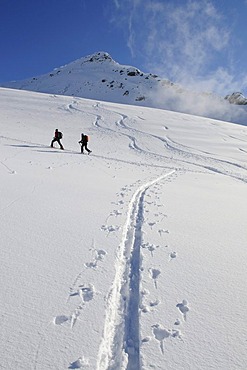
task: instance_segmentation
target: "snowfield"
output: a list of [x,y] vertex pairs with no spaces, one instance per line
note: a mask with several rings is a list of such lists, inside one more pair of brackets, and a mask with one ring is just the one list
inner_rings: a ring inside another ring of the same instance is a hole
[[241,93],[237,92],[224,98],[211,93],[194,91],[186,87],[181,86],[151,73],[144,73],[135,67],[120,64],[112,59],[112,58],[107,52],[96,52],[96,53],[83,57],[68,64],[55,69],[49,73],[19,81],[3,82],[1,87],[39,92],[42,93],[72,96],[120,104],[125,104],[139,106],[162,109],[216,119],[245,125],[247,121],[247,111],[246,106],[247,100]]
[[[235,124],[163,110],[1,88],[0,93],[0,170],[1,180],[0,215],[1,239],[0,258],[1,264],[0,301],[1,323],[0,345],[1,349],[0,364],[1,369],[35,370],[64,369],[109,370],[147,370],[151,369],[174,370],[246,370],[247,362],[246,288],[247,274],[247,209],[247,127]],[[56,127],[63,132],[64,151],[49,148]],[[90,136],[89,147],[92,151],[91,155],[80,154],[79,140],[82,131]]]

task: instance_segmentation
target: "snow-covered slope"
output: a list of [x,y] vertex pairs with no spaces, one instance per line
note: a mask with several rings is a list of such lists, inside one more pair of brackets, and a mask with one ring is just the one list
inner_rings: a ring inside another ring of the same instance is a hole
[[114,61],[108,53],[102,52],[98,52],[56,69],[50,73],[22,81],[18,81],[2,84],[2,86],[7,87],[61,95],[74,96],[118,103],[159,108],[187,113],[244,124],[247,122],[247,114],[246,107],[229,104],[232,100],[226,99],[210,94],[204,94],[188,90],[167,80],[161,79],[157,75],[144,73],[134,67],[122,65]]
[[172,84],[168,81],[162,81],[157,76],[150,74],[145,74],[136,68],[129,66],[124,66],[114,61],[108,53],[100,52],[77,60],[69,64],[56,69],[50,73],[39,77],[34,77],[27,80],[14,82],[5,84],[5,86],[20,89],[57,94],[97,99],[130,104],[138,103],[143,105],[146,100],[146,104],[150,104],[150,89],[158,89],[159,85],[171,86]]
[[[46,94],[4,89],[0,89],[0,173],[1,177],[0,212],[1,243],[0,254],[1,268],[0,291],[1,332],[0,339],[2,369],[35,370],[73,369],[106,370],[190,370],[245,370],[247,361],[246,346],[247,258],[246,239],[247,127],[163,110]],[[56,127],[62,130],[65,150],[51,149],[49,145]],[[89,148],[93,151],[91,155],[80,155],[78,142],[82,131],[90,136]]]

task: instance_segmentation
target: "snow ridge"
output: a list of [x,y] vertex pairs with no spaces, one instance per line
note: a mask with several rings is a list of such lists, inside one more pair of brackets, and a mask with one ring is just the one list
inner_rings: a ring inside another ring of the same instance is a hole
[[140,269],[140,247],[142,243],[143,205],[146,190],[152,186],[167,177],[173,174],[175,170],[172,171],[140,186],[134,194],[129,204],[126,222],[123,229],[122,240],[118,249],[115,277],[107,301],[107,306],[103,336],[99,350],[97,365],[97,370],[115,370],[119,369],[126,370],[137,370],[140,368],[139,329],[139,302],[140,298],[139,285],[140,277],[139,273]]
[[225,98],[209,93],[200,93],[181,86],[155,74],[149,73],[145,73],[135,67],[126,65],[122,65],[112,59],[108,53],[101,51],[81,58],[59,68],[55,68],[52,72],[20,81],[14,81],[1,84],[2,87],[40,92],[58,95],[63,95],[126,104],[164,109],[176,111],[238,123],[245,125],[247,114],[246,105],[247,99],[240,93],[234,93]]

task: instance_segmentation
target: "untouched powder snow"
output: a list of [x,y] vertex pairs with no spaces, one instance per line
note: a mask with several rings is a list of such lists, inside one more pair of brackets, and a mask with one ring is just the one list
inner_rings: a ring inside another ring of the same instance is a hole
[[[34,370],[67,369],[109,370],[209,370],[245,370],[247,361],[246,347],[247,335],[246,315],[247,293],[246,203],[247,193],[247,127],[239,125],[170,111],[77,98],[6,89],[0,90],[0,164],[1,186],[0,209],[1,241],[0,256],[1,266],[0,299],[1,327],[0,343],[1,347],[0,365],[2,369]],[[63,132],[64,151],[49,146],[56,127]],[[81,132],[89,135],[90,155],[80,153],[79,141]]]

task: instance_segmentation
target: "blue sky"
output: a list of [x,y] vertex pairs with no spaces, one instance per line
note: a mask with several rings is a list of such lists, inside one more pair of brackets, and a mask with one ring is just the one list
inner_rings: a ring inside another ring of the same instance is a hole
[[60,66],[97,51],[107,51],[118,63],[136,66],[143,71],[154,73],[197,90],[212,91],[224,95],[236,91],[241,91],[247,96],[247,39],[246,34],[247,0],[86,0],[0,0],[0,82],[23,79],[47,73]]

